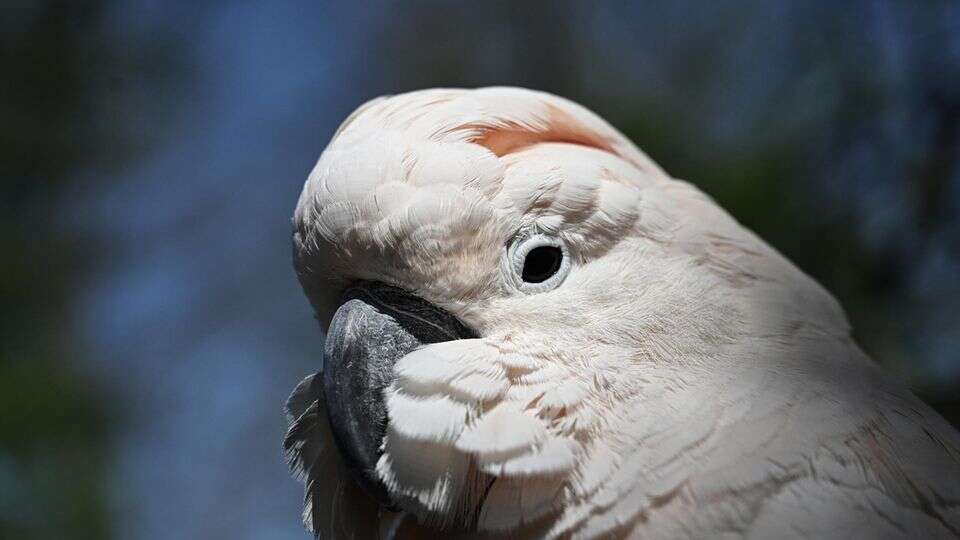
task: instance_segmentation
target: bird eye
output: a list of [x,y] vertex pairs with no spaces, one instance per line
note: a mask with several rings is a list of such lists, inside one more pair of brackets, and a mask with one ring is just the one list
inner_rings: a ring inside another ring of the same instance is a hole
[[563,254],[561,249],[555,246],[539,246],[532,249],[527,253],[522,270],[522,278],[524,282],[531,283],[542,283],[557,273],[560,268],[563,258]]
[[506,264],[504,269],[509,281],[519,290],[530,293],[541,292],[555,288],[562,282],[570,268],[569,256],[563,243],[558,238],[542,234],[537,234],[532,236],[515,239],[507,248],[505,260]]

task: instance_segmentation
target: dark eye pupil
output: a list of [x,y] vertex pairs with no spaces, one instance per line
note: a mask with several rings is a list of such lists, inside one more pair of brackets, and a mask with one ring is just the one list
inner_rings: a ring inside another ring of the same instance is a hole
[[531,283],[539,283],[545,281],[555,274],[560,268],[563,256],[561,249],[555,246],[539,246],[529,251],[526,256],[522,272],[522,278],[524,282]]

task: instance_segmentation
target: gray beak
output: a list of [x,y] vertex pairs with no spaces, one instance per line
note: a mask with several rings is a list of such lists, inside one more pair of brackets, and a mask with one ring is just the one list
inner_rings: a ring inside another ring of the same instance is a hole
[[375,282],[359,282],[345,292],[327,332],[322,382],[329,422],[342,459],[362,488],[383,506],[393,506],[376,473],[376,465],[380,456],[388,419],[383,392],[394,379],[393,368],[397,360],[421,345],[476,337],[475,333],[450,314],[400,289]]

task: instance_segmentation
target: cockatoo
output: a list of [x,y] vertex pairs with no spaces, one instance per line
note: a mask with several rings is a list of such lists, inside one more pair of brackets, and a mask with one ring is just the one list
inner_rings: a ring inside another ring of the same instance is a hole
[[298,277],[326,334],[322,370],[299,384],[286,405],[291,424],[284,446],[293,471],[306,483],[305,525],[322,538],[394,538],[436,535],[571,538],[936,538],[960,536],[960,436],[943,418],[876,367],[852,339],[843,310],[829,293],[689,183],[672,178],[609,124],[576,103],[545,93],[515,88],[425,90],[369,101],[344,120],[306,181],[294,217],[294,261]]

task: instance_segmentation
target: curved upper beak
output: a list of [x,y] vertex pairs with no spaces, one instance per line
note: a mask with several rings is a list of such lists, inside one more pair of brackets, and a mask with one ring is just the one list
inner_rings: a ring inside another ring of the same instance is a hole
[[346,291],[328,329],[325,346],[322,384],[327,413],[336,445],[344,462],[362,488],[381,504],[387,507],[393,506],[376,472],[388,421],[384,392],[394,379],[393,367],[397,360],[423,344],[477,337],[454,316],[403,290],[376,282],[359,282]]

